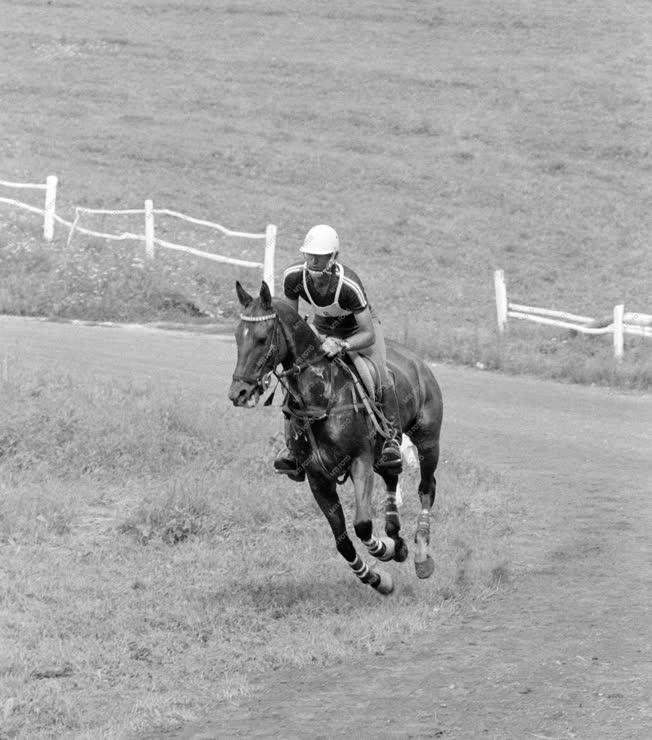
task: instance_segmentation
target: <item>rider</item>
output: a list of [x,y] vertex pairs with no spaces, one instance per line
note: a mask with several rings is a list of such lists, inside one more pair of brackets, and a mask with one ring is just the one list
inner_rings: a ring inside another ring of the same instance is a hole
[[[389,425],[390,438],[385,440],[381,453],[380,466],[399,473],[401,469],[401,428],[399,408],[392,376],[387,371],[384,335],[377,315],[368,303],[365,291],[359,278],[351,269],[337,261],[339,250],[339,237],[332,227],[320,223],[309,230],[300,249],[306,260],[291,265],[284,271],[282,297],[297,311],[299,298],[312,305],[314,312],[314,326],[323,339],[321,349],[331,360],[341,352],[351,350],[370,358],[379,369],[382,395],[380,402]],[[289,474],[295,479],[303,479],[303,472],[295,456],[286,448],[277,455],[273,465],[277,472]]]

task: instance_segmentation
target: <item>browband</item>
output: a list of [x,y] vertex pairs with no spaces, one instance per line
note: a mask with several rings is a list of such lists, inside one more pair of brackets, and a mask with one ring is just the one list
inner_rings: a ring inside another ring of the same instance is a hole
[[273,313],[268,315],[262,316],[247,316],[243,314],[240,314],[240,320],[247,322],[260,322],[277,318],[277,313]]

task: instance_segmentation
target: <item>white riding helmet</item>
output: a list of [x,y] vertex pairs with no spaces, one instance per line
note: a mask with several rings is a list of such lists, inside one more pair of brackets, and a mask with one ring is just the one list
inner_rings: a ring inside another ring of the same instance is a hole
[[330,226],[323,224],[312,227],[307,233],[303,244],[300,248],[301,252],[318,255],[335,254],[339,253],[339,238],[337,232]]

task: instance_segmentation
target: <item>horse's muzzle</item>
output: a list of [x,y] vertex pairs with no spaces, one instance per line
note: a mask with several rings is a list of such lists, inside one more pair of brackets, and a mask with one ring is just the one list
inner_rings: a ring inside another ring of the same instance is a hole
[[234,406],[252,408],[256,406],[260,397],[260,390],[258,386],[241,381],[234,380],[231,384],[228,395]]

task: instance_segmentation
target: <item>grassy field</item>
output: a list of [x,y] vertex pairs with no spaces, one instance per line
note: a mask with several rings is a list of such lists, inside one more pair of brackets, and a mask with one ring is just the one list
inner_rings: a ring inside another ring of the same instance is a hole
[[[445,496],[436,505],[432,542],[437,574],[428,582],[417,581],[412,564],[390,564],[398,589],[388,600],[358,583],[336,552],[330,531],[304,486],[293,486],[269,473],[278,440],[278,410],[257,410],[257,435],[250,435],[251,415],[229,408],[225,418],[214,412],[216,403],[189,391],[174,395],[148,381],[94,379],[64,366],[48,368],[13,364],[0,382],[0,548],[2,554],[0,643],[1,737],[121,737],[208,716],[217,701],[249,694],[251,675],[284,666],[334,663],[365,652],[381,652],[491,596],[509,576],[509,535],[516,520],[506,481],[481,469],[460,450],[446,454],[438,479]],[[414,472],[405,477],[402,516],[406,534],[411,539],[419,509]],[[352,495],[348,484],[344,493],[349,518]],[[270,440],[261,452],[260,437]]]
[[[650,312],[650,96],[645,59],[652,21],[649,4],[638,0],[624,5],[613,0],[404,3],[271,3],[131,2],[91,2],[8,3],[3,20],[0,178],[33,181],[55,172],[60,177],[59,212],[71,219],[74,206],[135,208],[150,196],[156,205],[215,220],[235,229],[261,230],[270,222],[279,226],[278,266],[292,261],[304,232],[315,222],[331,222],[341,234],[343,259],[359,271],[390,333],[438,359],[573,380],[647,388],[652,384],[652,343],[628,338],[624,367],[615,372],[608,338],[572,339],[562,331],[512,323],[511,335],[498,352],[495,335],[492,270],[504,267],[512,300],[600,317],[622,301],[628,310]],[[37,218],[0,205],[0,307],[1,311],[134,320],[168,317],[178,311],[168,295],[180,293],[217,315],[232,315],[236,270],[166,255],[145,277],[137,274],[142,247],[124,250],[78,237],[71,254],[65,251],[65,231],[44,251],[39,244]],[[256,248],[163,220],[156,226],[163,237],[222,253],[261,258]],[[83,224],[116,231],[141,225],[116,218],[90,217]],[[243,277],[252,288],[260,277],[246,272]]]

